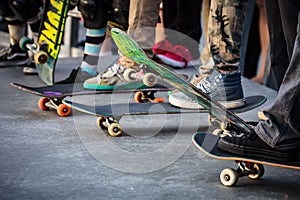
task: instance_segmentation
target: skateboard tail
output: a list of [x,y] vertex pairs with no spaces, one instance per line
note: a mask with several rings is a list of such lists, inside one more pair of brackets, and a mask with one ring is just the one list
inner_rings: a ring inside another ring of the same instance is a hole
[[216,101],[212,99],[207,95],[190,83],[183,79],[174,72],[169,69],[162,66],[149,59],[148,57],[135,41],[131,38],[123,31],[114,27],[111,31],[112,37],[121,52],[122,53],[129,58],[140,64],[144,64],[153,70],[162,77],[161,78],[169,84],[177,88],[182,92],[197,102],[211,113],[220,120],[223,121],[228,122],[232,125],[238,129],[243,132],[250,133],[254,131],[249,125],[236,115],[226,109],[226,108]]
[[36,63],[36,68],[38,73],[40,77],[46,84],[51,85],[56,81],[54,79],[55,67],[58,57],[62,41],[65,24],[68,8],[69,0],[61,1],[63,0],[57,1],[53,1],[47,0],[44,7],[44,11],[40,28],[38,43],[41,45],[46,44],[43,50],[47,52],[48,58],[46,62],[42,64]]

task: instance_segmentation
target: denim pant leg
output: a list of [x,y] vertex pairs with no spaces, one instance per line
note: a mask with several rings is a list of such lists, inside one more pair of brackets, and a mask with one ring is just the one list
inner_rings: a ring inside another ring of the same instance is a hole
[[[243,24],[242,36],[241,40],[240,61],[240,70],[242,75],[244,75],[245,67],[246,56],[248,43],[249,35],[252,22],[253,16],[255,10],[256,0],[248,0],[248,4],[246,9],[246,13]],[[253,67],[255,67],[254,65]]]
[[295,146],[299,146],[300,136],[300,23],[300,13],[299,15],[298,20],[297,38],[296,36],[293,52],[291,59],[290,64],[285,75],[277,96],[276,100],[269,108],[264,111],[269,117],[269,120],[265,121],[261,121],[257,126],[255,130],[259,137],[274,148],[284,150],[295,147]]
[[275,87],[278,90],[282,82],[284,74],[287,69],[289,62],[286,43],[284,36],[284,32],[282,24],[282,20],[278,0],[265,0],[265,6],[268,24],[269,33],[270,41],[270,51],[271,69],[270,73],[274,79]]

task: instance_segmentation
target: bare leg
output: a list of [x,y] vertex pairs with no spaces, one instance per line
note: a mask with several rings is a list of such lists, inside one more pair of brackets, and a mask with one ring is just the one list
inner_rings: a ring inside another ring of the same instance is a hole
[[259,71],[257,75],[250,80],[252,80],[258,83],[263,83],[265,69],[267,54],[269,42],[269,37],[268,26],[267,22],[266,13],[265,9],[264,0],[257,0],[257,4],[259,8],[259,31],[260,35],[261,51],[261,64],[259,68],[258,67]]

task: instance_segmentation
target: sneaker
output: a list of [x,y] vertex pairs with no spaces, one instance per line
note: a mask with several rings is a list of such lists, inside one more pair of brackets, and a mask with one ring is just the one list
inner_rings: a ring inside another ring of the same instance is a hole
[[92,77],[92,76],[87,73],[88,72],[81,71],[81,69],[79,66],[77,69],[73,69],[70,74],[68,78],[65,79],[55,83],[56,84],[67,84],[78,83],[82,83],[88,79]]
[[128,89],[131,85],[133,88],[140,87],[144,84],[138,84],[138,82],[134,80],[130,81],[126,78],[124,76],[124,72],[129,68],[133,69],[137,72],[136,75],[137,76],[141,73],[143,73],[143,70],[141,66],[130,59],[126,58],[125,56],[121,56],[119,59],[118,63],[113,65],[112,66],[107,68],[103,73],[99,74],[95,77],[89,79],[84,82],[84,88],[89,89],[110,89],[114,89],[116,85],[117,86],[122,86],[122,85]]
[[[192,85],[193,84],[202,91],[207,94],[212,98],[216,100],[228,109],[236,108],[241,107],[245,105],[245,101],[242,88],[241,81],[241,76],[240,71],[232,74],[220,74],[218,71],[214,70],[209,77],[205,76],[204,77],[200,76],[195,76],[192,81]],[[192,109],[203,109],[203,107],[186,95],[178,91],[170,93],[169,97],[169,101],[172,105],[183,108]]]
[[198,59],[194,59],[189,49],[181,45],[177,45],[173,46],[171,43],[166,40],[162,40],[154,45],[152,49],[155,54],[160,60],[163,63],[175,68],[185,68],[189,66],[192,66],[197,65],[200,63]]
[[36,69],[36,66],[34,61],[32,60],[28,66],[23,68],[23,73],[27,75],[37,75],[38,73]]
[[218,146],[221,150],[225,151],[242,156],[245,156],[249,157],[266,159],[280,161],[296,161],[298,158],[298,148],[292,148],[288,150],[278,150],[270,146],[266,143],[253,131],[251,134],[242,133],[238,135],[236,134],[228,135],[219,139]]
[[28,63],[29,62],[29,58],[27,52],[22,50],[19,46],[18,42],[14,45],[9,46],[11,47],[4,48],[0,50],[0,66],[9,66],[24,65]]

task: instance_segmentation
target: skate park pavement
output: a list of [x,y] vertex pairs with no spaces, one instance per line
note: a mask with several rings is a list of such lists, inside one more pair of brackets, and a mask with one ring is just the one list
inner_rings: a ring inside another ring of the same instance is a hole
[[[252,199],[299,199],[300,194],[299,171],[265,166],[265,174],[261,180],[251,180],[247,177],[241,178],[235,187],[224,187],[219,180],[219,173],[226,167],[236,168],[235,163],[230,161],[220,161],[208,157],[194,147],[191,141],[192,135],[198,131],[208,131],[212,129],[207,120],[208,114],[133,116],[123,117],[120,121],[125,133],[118,137],[111,137],[104,133],[96,124],[96,117],[74,111],[70,117],[60,117],[53,111],[41,111],[37,106],[39,97],[16,89],[10,86],[9,82],[15,82],[31,86],[41,86],[45,85],[38,76],[32,76],[24,75],[21,67],[0,68],[1,85],[0,146],[0,199],[127,199]],[[264,95],[268,97],[268,102],[256,109],[239,115],[246,121],[257,120],[257,111],[275,99],[277,92],[243,78],[245,96],[256,95]],[[133,102],[133,94],[106,94],[68,97],[67,99],[91,105]],[[81,59],[64,58],[58,61],[55,77],[59,80],[67,77],[71,70],[79,66]],[[113,58],[109,57],[101,60],[97,70],[102,71]],[[188,68],[177,72],[192,74],[196,73],[196,69]],[[167,93],[160,92],[158,96],[167,97]]]

